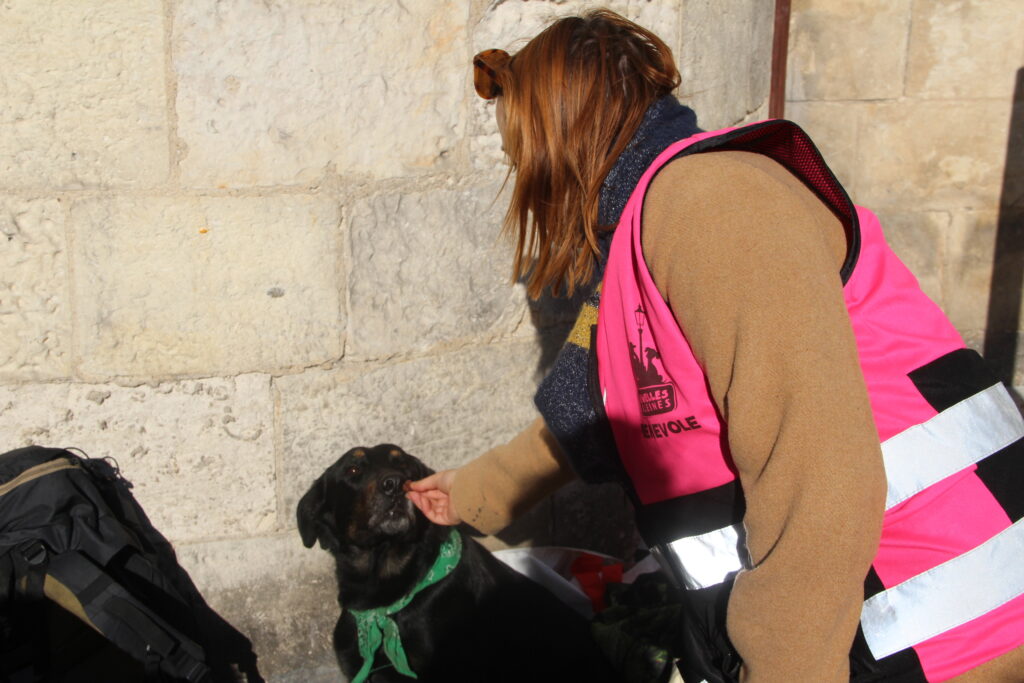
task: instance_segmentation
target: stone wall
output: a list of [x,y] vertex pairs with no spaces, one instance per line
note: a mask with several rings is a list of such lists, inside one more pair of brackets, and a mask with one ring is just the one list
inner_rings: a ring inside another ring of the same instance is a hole
[[[468,64],[479,48],[516,46],[555,17],[593,5],[576,0],[345,0],[77,0],[66,2],[3,0],[0,11],[0,451],[31,443],[79,447],[95,457],[115,457],[155,524],[174,542],[183,563],[215,607],[254,639],[264,674],[273,681],[337,680],[328,641],[336,610],[331,564],[323,551],[303,549],[294,528],[294,503],[319,472],[352,445],[397,442],[436,468],[455,466],[510,437],[533,418],[532,391],[572,317],[566,306],[529,307],[519,286],[509,285],[510,249],[497,238],[504,201],[496,198],[505,174],[491,107],[472,95]],[[654,30],[675,48],[685,81],[682,90],[708,128],[761,118],[766,112],[772,7],[761,0],[611,0],[606,4]],[[632,548],[628,506],[615,490],[573,488],[541,506],[494,543],[560,543],[619,553]]]
[[807,128],[855,200],[879,213],[893,247],[917,275],[926,291],[943,307],[971,346],[983,351],[1000,373],[1019,388],[1024,382],[1024,347],[1019,346],[1024,260],[1024,13],[1016,0],[793,0],[788,76],[787,116]]

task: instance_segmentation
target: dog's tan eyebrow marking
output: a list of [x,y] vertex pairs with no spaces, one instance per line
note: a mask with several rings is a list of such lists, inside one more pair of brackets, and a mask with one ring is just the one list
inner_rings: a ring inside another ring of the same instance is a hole
[[351,453],[355,457],[365,457],[366,455],[366,451],[362,449],[356,449]]
[[390,456],[395,457],[402,455],[402,451],[396,448],[393,448],[389,453]]

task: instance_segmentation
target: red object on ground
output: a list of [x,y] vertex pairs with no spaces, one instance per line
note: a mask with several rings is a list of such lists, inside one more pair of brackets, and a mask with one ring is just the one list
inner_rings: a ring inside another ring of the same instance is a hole
[[604,564],[605,559],[585,552],[575,559],[570,567],[570,572],[578,581],[583,591],[590,600],[595,612],[602,611],[605,607],[604,597],[606,583],[621,583],[623,574],[623,567],[622,563]]

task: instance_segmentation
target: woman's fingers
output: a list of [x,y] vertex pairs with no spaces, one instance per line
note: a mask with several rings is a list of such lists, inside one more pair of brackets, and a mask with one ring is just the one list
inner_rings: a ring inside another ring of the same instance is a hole
[[[452,470],[446,470],[429,475],[421,480],[406,482],[405,487],[406,491],[417,491],[421,492],[439,488],[444,485],[444,476]],[[445,493],[449,492],[446,488]]]
[[443,525],[457,525],[461,520],[450,505],[450,497],[446,494],[436,491],[423,492],[408,491],[407,496],[432,523]]
[[455,525],[462,521],[451,504],[450,491],[455,472],[454,470],[446,470],[434,474],[417,481],[412,481],[405,484],[406,495],[429,520],[437,524],[446,525]]

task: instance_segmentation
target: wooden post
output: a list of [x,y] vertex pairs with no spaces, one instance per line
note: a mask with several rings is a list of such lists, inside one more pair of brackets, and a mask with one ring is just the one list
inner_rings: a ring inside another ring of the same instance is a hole
[[783,118],[785,109],[786,71],[787,63],[790,14],[790,0],[776,0],[772,49],[771,77],[769,103],[769,118]]

